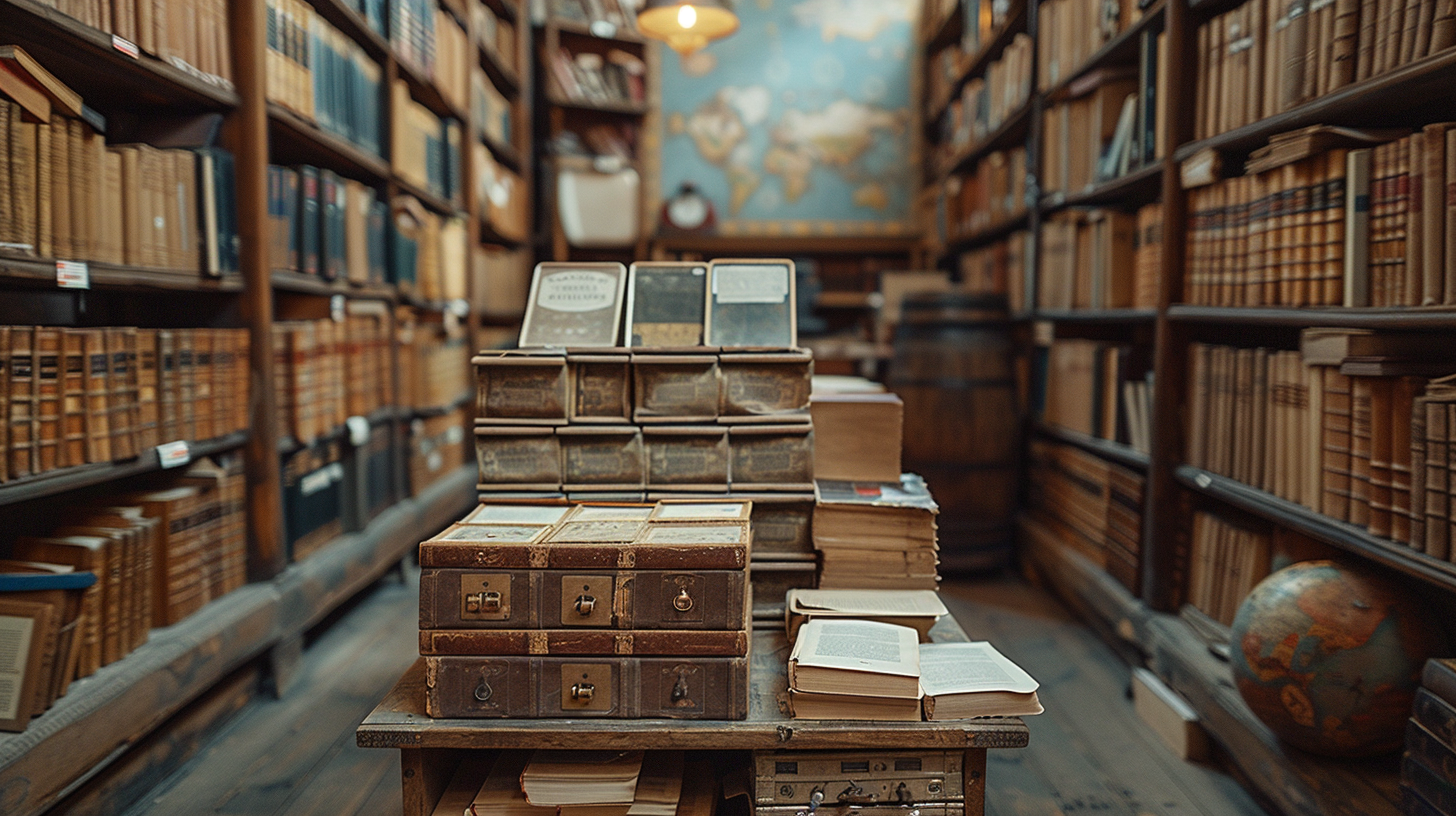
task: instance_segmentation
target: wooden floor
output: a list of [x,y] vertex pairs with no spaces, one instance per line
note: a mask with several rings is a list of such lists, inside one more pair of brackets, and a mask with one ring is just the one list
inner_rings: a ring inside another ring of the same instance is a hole
[[[1010,577],[946,583],[943,595],[969,635],[988,639],[1039,680],[1046,714],[1026,719],[1031,732],[1030,748],[989,752],[987,812],[996,816],[1050,816],[1082,814],[1125,816],[1260,816],[1265,813],[1230,777],[1174,758],[1137,718],[1126,695],[1129,679],[1127,665],[1047,594]],[[404,580],[386,578],[312,642],[304,654],[295,685],[282,700],[259,698],[230,720],[182,771],[163,781],[128,816],[227,814],[231,816],[390,816],[401,812],[398,751],[356,749],[352,730],[417,656],[417,571],[410,570]]]

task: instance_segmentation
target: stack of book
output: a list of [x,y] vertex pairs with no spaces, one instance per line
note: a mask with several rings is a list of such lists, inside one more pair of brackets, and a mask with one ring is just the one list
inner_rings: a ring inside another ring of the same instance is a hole
[[166,126],[150,124],[137,130],[163,148],[113,136],[117,144],[108,147],[104,120],[83,106],[82,99],[17,46],[0,46],[0,69],[13,80],[0,95],[0,183],[0,251],[48,259],[110,263],[177,271],[192,276],[234,274],[239,271],[232,154],[212,145],[217,124],[201,118],[173,131]]
[[61,468],[129,459],[161,444],[178,440],[202,441],[247,428],[248,334],[244,329],[141,329],[125,327],[78,329],[41,326],[0,326],[0,442],[6,455],[0,456],[0,481],[18,479]]
[[1290,109],[1352,83],[1378,76],[1456,45],[1456,17],[1432,0],[1388,7],[1373,0],[1354,0],[1308,5],[1300,0],[1252,0],[1213,18],[1198,28],[1195,138],[1202,139]]
[[1456,812],[1456,790],[1452,784],[1452,770],[1456,765],[1456,661],[1448,659],[1432,659],[1427,662],[1422,673],[1421,686],[1416,693],[1412,714],[1406,729],[1405,750],[1401,765],[1400,779],[1402,811],[1408,814],[1432,814]]
[[961,288],[968,294],[1003,294],[1007,296],[1009,310],[1013,314],[1019,314],[1026,311],[1025,292],[1028,231],[1016,231],[1003,240],[963,252],[959,256],[959,263]]
[[379,314],[348,314],[344,320],[280,321],[273,324],[272,335],[279,432],[300,444],[308,444],[342,426],[349,416],[365,416],[394,402],[393,367],[389,363],[393,329],[392,317],[387,311]]
[[1451,558],[1451,485],[1448,446],[1456,394],[1450,374],[1456,365],[1445,348],[1433,347],[1421,337],[1337,329],[1305,329],[1301,351],[1198,345],[1191,346],[1189,441],[1189,463],[1234,479],[1444,560]]
[[819,480],[816,484],[816,499],[812,529],[814,546],[821,558],[819,584],[820,588],[935,589],[938,585],[937,507],[921,477],[903,473],[898,483],[851,482]]
[[473,393],[473,385],[469,375],[470,345],[463,328],[427,319],[428,315],[400,319],[396,340],[400,378],[400,404],[421,411],[439,410],[468,403]]
[[401,194],[390,200],[391,216],[387,223],[390,247],[384,280],[408,296],[432,302],[464,298],[467,273],[468,228],[462,216],[442,216],[426,207],[414,196]]
[[710,816],[719,797],[716,770],[706,759],[673,751],[537,751],[498,751],[492,762],[462,761],[433,812],[471,816],[705,816]]
[[564,46],[548,56],[554,90],[563,100],[600,105],[644,105],[646,98],[646,65],[640,57],[619,49],[612,49],[603,54],[592,51],[573,52]]
[[1038,89],[1046,91],[1076,75],[1086,61],[1105,43],[1142,18],[1145,4],[1128,0],[1108,3],[1095,0],[1044,0],[1038,5],[1037,54]]
[[1111,462],[1073,446],[1033,438],[1029,451],[1029,483],[1031,487],[1027,503],[1031,516],[1058,541],[1087,557],[1133,592],[1138,592],[1142,510],[1146,479],[1140,472]]
[[1151,364],[1145,349],[1136,346],[1077,339],[1057,338],[1047,347],[1038,347],[1036,361],[1045,353],[1045,363],[1033,386],[1032,404],[1034,413],[1045,423],[1088,436],[1121,443],[1146,454],[1150,449],[1151,421]]
[[382,129],[381,88],[384,70],[364,52],[363,48],[326,21],[305,0],[267,0],[266,94],[269,101],[374,155],[382,155]]
[[729,500],[637,504],[483,504],[442,533],[421,544],[420,650],[427,664],[426,703],[430,716],[479,718],[518,717],[741,719],[746,716],[750,597],[746,571],[750,549],[750,502]]
[[389,221],[389,206],[376,189],[328,170],[306,165],[295,168],[269,165],[267,170],[268,260],[270,269],[316,275],[327,280],[347,280],[356,284],[384,283],[387,276],[386,234]]
[[1027,35],[1019,32],[1004,49],[1001,57],[986,66],[984,75],[972,79],[963,86],[958,97],[950,101],[941,124],[941,137],[937,142],[937,149],[941,151],[940,164],[953,160],[959,153],[983,141],[1026,104],[1031,90],[1031,59],[1033,40]]
[[1037,682],[987,642],[919,643],[914,628],[870,620],[817,618],[810,620],[799,629],[787,666],[790,712],[794,718],[903,721],[942,720],[989,716],[1025,716],[1043,712],[1036,694]]
[[458,119],[438,116],[429,108],[413,99],[407,83],[401,79],[393,83],[391,97],[391,161],[394,172],[405,181],[458,207],[464,207],[464,175],[463,171],[464,125]]
[[1231,625],[1240,603],[1265,576],[1293,563],[1334,557],[1334,551],[1326,545],[1282,527],[1254,527],[1242,522],[1236,522],[1200,510],[1194,514],[1190,556],[1187,602],[1210,618],[1227,626]]
[[1456,178],[1456,126],[1437,122],[1410,136],[1403,131],[1362,131],[1316,126],[1277,137],[1250,159],[1246,175],[1212,183],[1189,191],[1190,224],[1185,290],[1190,303],[1225,306],[1310,305],[1379,306],[1451,305],[1456,302],[1456,212],[1445,193]]
[[1139,240],[1140,217],[1114,210],[1093,209],[1088,210],[1065,210],[1052,215],[1042,224],[1041,247],[1043,256],[1037,295],[1037,308],[1047,310],[1138,308],[1155,308],[1160,265],[1155,255],[1138,254],[1154,235]]
[[79,504],[54,508],[61,522],[15,539],[8,560],[0,562],[0,624],[16,649],[14,662],[7,663],[7,683],[0,685],[0,710],[0,730],[24,730],[30,718],[48,708],[73,679],[87,677],[146,643],[151,627],[174,624],[212,600],[246,583],[246,540],[245,487],[240,453],[196,461],[181,474],[171,473],[138,492],[96,495]]
[[1025,147],[991,153],[977,163],[974,174],[965,176],[950,176],[946,182],[947,203],[945,216],[947,239],[952,241],[984,231],[1026,213],[1026,152]]

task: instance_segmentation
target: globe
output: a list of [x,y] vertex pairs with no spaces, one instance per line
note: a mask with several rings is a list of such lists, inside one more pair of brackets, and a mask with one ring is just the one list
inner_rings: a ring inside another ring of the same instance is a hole
[[1238,690],[1252,711],[1282,740],[1307,751],[1337,757],[1367,756],[1394,751],[1402,746],[1404,730],[1426,658],[1439,654],[1444,642],[1431,611],[1423,611],[1413,593],[1380,576],[1331,561],[1302,562],[1273,573],[1256,586],[1239,607],[1231,629],[1231,661]]

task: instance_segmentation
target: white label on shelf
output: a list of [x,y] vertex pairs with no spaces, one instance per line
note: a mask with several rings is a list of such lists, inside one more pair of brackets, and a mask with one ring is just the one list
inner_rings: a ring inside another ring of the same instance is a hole
[[610,39],[615,38],[617,31],[617,27],[609,21],[599,19],[592,22],[589,29],[592,34],[598,37]]
[[1194,480],[1198,487],[1206,489],[1212,484],[1211,478],[1205,474],[1197,474]]
[[160,467],[166,469],[184,466],[190,462],[190,450],[186,440],[178,440],[157,446],[156,450],[159,458]]
[[89,268],[85,262],[77,261],[56,261],[57,285],[62,288],[83,289],[89,289]]
[[456,298],[448,302],[447,308],[459,318],[464,318],[468,316],[469,312],[469,302],[462,298]]
[[119,51],[133,58],[139,58],[139,49],[137,45],[117,35],[112,35],[112,44],[115,50]]
[[330,306],[330,311],[331,317],[334,322],[343,322],[345,318],[346,308],[346,301],[344,296],[340,294],[336,294],[331,297]]
[[355,415],[347,418],[345,423],[349,433],[350,444],[355,447],[361,447],[369,441],[370,433],[370,426],[366,417]]

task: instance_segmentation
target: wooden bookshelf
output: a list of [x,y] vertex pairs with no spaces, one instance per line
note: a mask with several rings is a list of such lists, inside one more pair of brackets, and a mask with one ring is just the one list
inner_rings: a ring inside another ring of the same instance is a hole
[[[0,483],[0,506],[10,505],[42,498],[57,496],[83,488],[99,485],[161,470],[158,452],[154,447],[141,452],[138,456],[109,463],[94,463],[63,468]],[[240,447],[248,441],[248,432],[238,432],[211,440],[189,441],[190,458],[194,460]]]
[[1167,309],[1167,319],[1177,323],[1223,325],[1230,324],[1287,327],[1292,328],[1323,327],[1382,330],[1415,330],[1438,331],[1456,328],[1456,311],[1449,307],[1355,308],[1321,307],[1294,308],[1260,307],[1220,307],[1173,305]]
[[1035,421],[1032,428],[1035,433],[1044,437],[1069,444],[1108,460],[1127,467],[1143,471],[1147,469],[1149,462],[1149,455],[1128,445],[1113,441],[1090,436],[1042,421]]
[[1157,28],[1162,22],[1165,0],[1157,0],[1150,7],[1142,11],[1143,16],[1105,43],[1085,61],[1044,92],[1043,97],[1050,101],[1057,101],[1065,97],[1072,86],[1097,69],[1138,62],[1139,39],[1144,32]]
[[0,734],[0,786],[9,792],[6,814],[31,816],[42,812],[90,776],[117,760],[128,746],[144,738],[237,667],[281,641],[302,634],[408,554],[427,530],[442,529],[474,504],[475,466],[464,466],[415,497],[402,500],[375,519],[363,532],[343,535],[304,561],[292,565],[270,580],[253,583],[217,599],[179,624],[152,631],[149,641],[128,656],[73,684],[69,692],[21,734]]
[[1029,228],[1031,221],[1031,215],[1028,211],[1008,218],[981,230],[966,235],[951,235],[947,241],[947,253],[954,254],[988,244],[1005,237],[1016,231]]
[[277,104],[269,102],[266,107],[274,151],[269,158],[275,163],[299,163],[315,165],[333,170],[348,177],[367,182],[378,182],[392,177],[389,164],[383,159],[325,130]]
[[328,280],[318,276],[284,270],[274,270],[270,272],[270,285],[278,291],[309,295],[328,296],[340,295],[344,297],[375,300],[396,301],[398,297],[393,286],[382,284],[362,286],[342,280]]
[[950,84],[945,98],[936,101],[930,114],[925,117],[925,127],[930,128],[936,127],[948,110],[950,105],[956,98],[967,81],[984,73],[988,64],[999,56],[1016,34],[1026,31],[1027,21],[1026,2],[1022,1],[1012,12],[1010,17],[1002,27],[972,56],[968,59],[965,68],[955,80]]
[[1160,192],[1164,167],[1162,162],[1155,162],[1116,178],[1101,182],[1093,186],[1074,193],[1053,193],[1043,197],[1038,207],[1043,215],[1066,208],[1137,203],[1149,203],[1155,200]]
[[[242,291],[244,283],[240,275],[231,275],[214,278],[185,270],[158,269],[110,264],[87,261],[89,283],[92,289],[136,293],[150,291],[190,292],[202,294],[235,294]],[[57,261],[18,257],[0,253],[0,285],[17,285],[40,288],[56,288]]]
[[1121,325],[1135,326],[1152,324],[1158,317],[1156,310],[1129,309],[1085,309],[1063,310],[1036,310],[1026,315],[1026,319],[1051,321],[1057,323],[1098,325],[1102,324],[1114,326]]
[[972,145],[947,160],[939,173],[940,176],[950,175],[973,169],[976,162],[991,152],[1021,145],[1026,140],[1033,117],[1034,102],[1030,100],[1012,113],[994,130],[979,142]]

